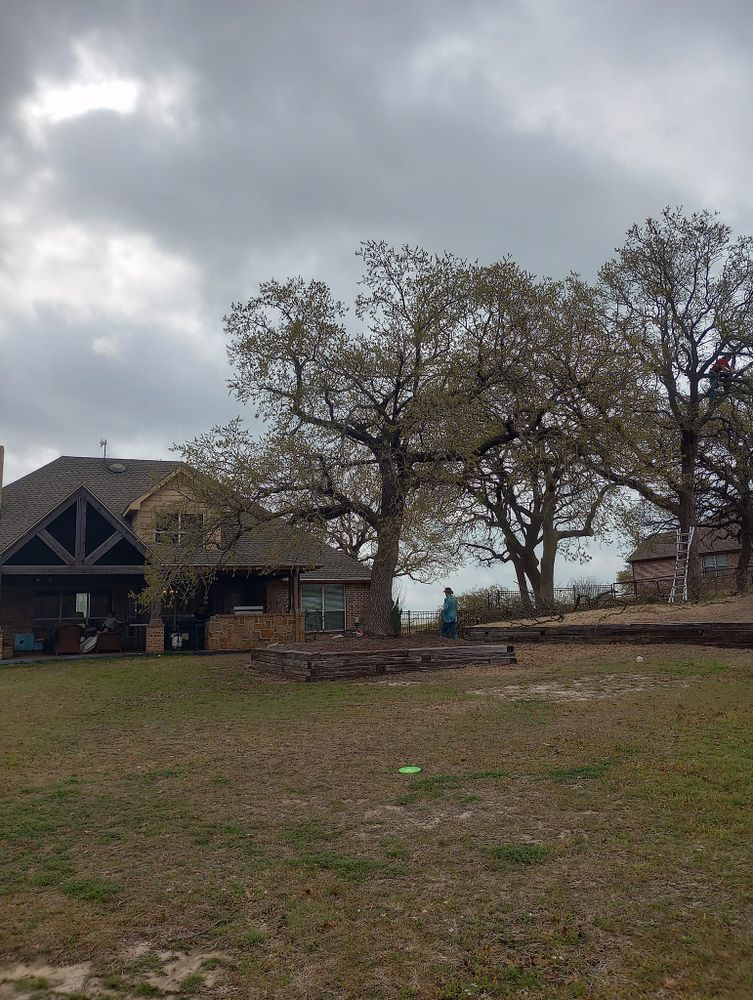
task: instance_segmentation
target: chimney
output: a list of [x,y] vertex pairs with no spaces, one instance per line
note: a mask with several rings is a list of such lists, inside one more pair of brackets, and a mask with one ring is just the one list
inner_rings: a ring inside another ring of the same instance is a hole
[[4,455],[4,446],[0,445],[0,510],[2,507],[2,495],[3,477]]

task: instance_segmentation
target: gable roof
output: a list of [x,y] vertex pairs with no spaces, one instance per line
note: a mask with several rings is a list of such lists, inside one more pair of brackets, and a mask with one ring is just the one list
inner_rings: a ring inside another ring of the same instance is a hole
[[[7,547],[2,553],[4,558],[12,556],[27,543],[29,533],[42,531],[65,510],[80,498],[93,507],[105,521],[109,523],[119,539],[126,541],[144,557],[147,553],[148,549],[142,539],[135,535],[128,524],[114,514],[85,486],[81,485],[48,512],[29,529]],[[83,552],[76,554],[72,551],[68,551],[55,538],[48,535],[44,540],[48,547],[54,546],[60,556],[71,565],[75,565],[77,560],[81,563],[90,563],[99,555],[101,546],[97,547],[86,556]],[[114,544],[113,537],[107,540],[110,548]]]
[[[3,487],[0,509],[0,553],[35,525],[79,487],[83,486],[91,493],[116,517],[121,520],[129,504],[142,495],[179,467],[181,463],[174,461],[88,458],[63,456],[22,478]],[[111,472],[113,465],[125,465],[125,472]]]
[[[666,559],[674,560],[676,553],[676,532],[670,531],[657,533],[641,541],[631,554],[625,559],[629,563],[647,560]],[[736,538],[725,536],[724,532],[710,528],[700,528],[697,532],[693,544],[701,554],[709,554],[717,552],[732,552],[739,551],[740,545]]]
[[[63,456],[3,488],[0,509],[0,555],[33,528],[63,502],[82,487],[108,509],[130,535],[128,523],[124,518],[128,509],[174,475],[184,464],[178,461]],[[322,581],[369,580],[370,571],[351,557],[316,540],[299,529],[277,523],[259,525],[240,539],[226,566],[249,568],[273,565],[306,567],[301,579],[311,582]],[[209,550],[203,554],[201,562],[225,562],[221,553]],[[113,467],[124,467],[124,471],[113,471]]]

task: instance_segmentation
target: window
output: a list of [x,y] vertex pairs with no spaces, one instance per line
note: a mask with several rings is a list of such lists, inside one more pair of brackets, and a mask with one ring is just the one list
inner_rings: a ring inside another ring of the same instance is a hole
[[305,613],[305,625],[306,631],[339,631],[344,629],[346,621],[345,608],[345,585],[329,584],[303,584],[301,589],[302,601],[302,608]]
[[188,513],[158,512],[155,516],[155,524],[154,541],[158,542],[181,545],[187,539],[199,539],[203,530],[205,516],[201,513]]
[[34,622],[39,624],[63,621],[79,621],[83,618],[105,618],[112,607],[112,591],[83,592],[74,590],[57,590],[37,591],[34,598]]
[[711,554],[703,556],[703,574],[712,576],[723,573],[729,569],[729,555],[724,552],[719,554]]

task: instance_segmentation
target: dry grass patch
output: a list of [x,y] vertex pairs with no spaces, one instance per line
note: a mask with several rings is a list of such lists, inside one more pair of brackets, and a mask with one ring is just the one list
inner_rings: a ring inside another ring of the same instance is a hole
[[[518,666],[429,673],[407,686],[374,682],[300,686],[253,676],[240,657],[55,664],[0,670],[0,999],[164,996],[362,999],[527,997],[626,1000],[655,996],[702,1000],[753,995],[751,840],[753,836],[753,666],[746,652],[640,646],[640,668],[631,647],[525,648]],[[549,684],[563,691],[609,691],[609,697],[551,698]],[[396,772],[405,761],[422,765],[422,773],[409,778]],[[527,692],[523,700],[495,694],[509,688]],[[77,969],[78,980],[61,981],[63,969]]]

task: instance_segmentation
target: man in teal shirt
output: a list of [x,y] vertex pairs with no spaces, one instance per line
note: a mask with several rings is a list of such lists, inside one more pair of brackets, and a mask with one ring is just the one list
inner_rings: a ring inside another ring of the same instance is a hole
[[446,587],[444,591],[445,596],[442,611],[441,634],[441,638],[446,639],[457,639],[458,602],[450,587]]

